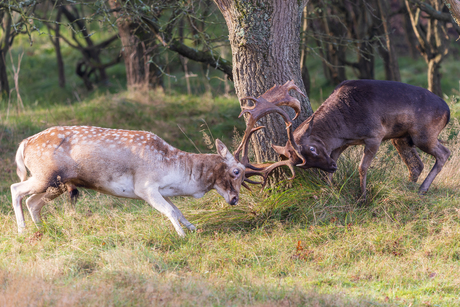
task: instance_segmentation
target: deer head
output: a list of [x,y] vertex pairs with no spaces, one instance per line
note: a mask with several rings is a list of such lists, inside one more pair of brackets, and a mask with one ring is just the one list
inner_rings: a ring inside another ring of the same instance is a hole
[[[292,120],[296,119],[300,113],[301,109],[299,100],[289,95],[289,90],[294,90],[305,97],[305,96],[292,80],[281,86],[276,85],[257,98],[253,97],[245,97],[240,100],[250,100],[254,102],[253,106],[244,108],[240,114],[239,117],[248,112],[249,116],[246,130],[240,145],[234,154],[235,158],[246,166],[245,181],[251,183],[260,183],[265,184],[269,174],[278,167],[283,166],[288,166],[292,173],[292,180],[295,176],[294,166],[306,169],[312,167],[317,167],[319,161],[315,161],[320,157],[316,151],[315,147],[304,148],[299,144],[295,142],[292,126]],[[268,114],[274,112],[280,114],[283,118],[286,124],[286,129],[288,137],[288,141],[284,147],[273,145],[273,148],[284,160],[271,164],[267,164],[255,166],[249,163],[248,152],[248,148],[250,136],[255,132],[265,127],[261,126],[254,128],[256,121]],[[296,113],[295,117],[291,120],[288,115],[280,106],[288,106],[294,109]],[[249,179],[251,177],[256,175],[263,177],[263,182],[256,182]],[[332,167],[327,171],[335,171],[336,167],[334,161],[328,161]],[[247,185],[243,183],[243,186],[247,187]]]

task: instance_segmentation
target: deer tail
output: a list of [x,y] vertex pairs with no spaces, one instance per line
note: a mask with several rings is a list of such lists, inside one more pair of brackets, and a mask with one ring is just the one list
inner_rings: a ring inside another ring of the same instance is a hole
[[24,161],[24,151],[26,142],[25,140],[21,142],[17,151],[15,160],[17,165],[17,174],[21,180],[21,182],[26,180],[27,178],[27,170]]

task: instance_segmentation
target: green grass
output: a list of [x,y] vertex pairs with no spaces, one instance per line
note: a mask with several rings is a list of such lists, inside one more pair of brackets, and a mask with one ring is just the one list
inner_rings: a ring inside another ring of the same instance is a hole
[[[425,196],[419,196],[416,191],[435,161],[423,154],[425,169],[418,184],[407,182],[408,172],[390,143],[382,145],[368,175],[368,198],[365,204],[358,202],[360,188],[357,168],[362,152],[362,147],[351,148],[342,157],[332,185],[327,185],[318,171],[299,172],[293,183],[283,182],[270,190],[242,191],[239,206],[231,207],[214,191],[199,199],[177,197],[174,201],[188,219],[197,226],[198,231],[179,239],[169,220],[141,201],[123,199],[83,190],[77,204],[73,208],[66,197],[61,197],[43,207],[44,227],[38,231],[25,211],[27,230],[24,235],[18,235],[9,189],[11,184],[19,181],[15,171],[14,156],[18,144],[24,138],[53,125],[91,125],[152,131],[174,146],[189,151],[209,152],[202,131],[232,146],[234,134],[244,130],[243,119],[237,120],[239,106],[236,97],[223,98],[218,91],[207,92],[203,89],[185,96],[183,79],[167,83],[165,92],[157,91],[144,94],[125,92],[119,68],[111,72],[112,84],[89,93],[82,89],[78,79],[70,75],[68,88],[60,90],[52,70],[54,58],[49,49],[27,57],[27,49],[20,78],[24,109],[19,108],[15,99],[0,101],[0,306],[137,306],[141,305],[194,306],[455,306],[460,304],[460,194],[459,189],[460,149],[458,115],[458,75],[458,64],[452,60],[444,65],[443,85],[450,96],[453,119],[441,136],[453,154]],[[403,81],[423,86],[425,63],[402,58],[400,62]],[[312,61],[312,101],[314,105],[327,97],[332,90],[321,75],[321,63]],[[41,77],[36,71],[48,67]],[[67,49],[70,58],[78,56]]]
[[[143,97],[128,93],[99,95],[78,104],[60,105],[50,109],[30,107],[19,114],[11,112],[7,121],[3,116],[1,189],[0,196],[0,304],[48,306],[152,305],[255,306],[285,305],[336,306],[384,306],[388,305],[415,306],[451,306],[460,304],[460,281],[458,277],[460,253],[459,175],[460,159],[458,132],[460,126],[455,118],[441,137],[452,151],[452,157],[425,196],[417,195],[418,184],[407,182],[408,173],[390,143],[384,143],[372,165],[368,180],[368,201],[364,205],[357,202],[360,188],[357,168],[362,148],[357,147],[346,152],[339,161],[339,170],[334,176],[334,185],[327,185],[318,171],[300,172],[290,188],[283,184],[271,191],[243,191],[239,205],[232,208],[214,191],[199,199],[177,197],[174,201],[189,220],[198,227],[198,231],[180,239],[167,219],[143,202],[112,197],[86,190],[74,208],[69,203],[67,197],[60,197],[43,208],[45,227],[38,232],[26,211],[27,233],[18,237],[8,185],[18,181],[12,161],[17,144],[22,138],[49,126],[59,124],[94,124],[155,131],[175,146],[193,151],[193,147],[177,128],[176,123],[182,124],[194,143],[206,148],[201,138],[201,116],[209,116],[207,122],[214,136],[222,136],[227,143],[231,144],[231,127],[218,128],[221,122],[234,123],[239,108],[232,99],[178,95],[173,97],[156,92]],[[433,158],[423,155],[427,167],[421,177],[425,177],[433,162]]]

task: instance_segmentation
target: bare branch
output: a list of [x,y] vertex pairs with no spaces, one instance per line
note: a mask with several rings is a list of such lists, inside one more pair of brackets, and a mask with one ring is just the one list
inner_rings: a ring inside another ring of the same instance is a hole
[[450,9],[451,14],[439,11],[434,8],[429,4],[419,0],[408,0],[415,5],[421,10],[429,15],[430,17],[438,20],[452,23],[452,24],[456,31],[460,34],[460,23],[459,25],[460,17],[460,2],[457,0],[444,0],[444,2],[452,2],[445,5]]
[[192,48],[180,42],[179,40],[172,38],[170,33],[161,32],[165,37],[161,37],[159,28],[153,21],[147,18],[143,17],[141,19],[156,36],[160,40],[164,47],[168,48],[172,51],[176,52],[183,56],[195,61],[204,63],[209,65],[214,68],[223,72],[228,76],[230,80],[233,80],[232,63],[222,58],[218,55],[214,55],[211,51],[200,51],[194,48]]

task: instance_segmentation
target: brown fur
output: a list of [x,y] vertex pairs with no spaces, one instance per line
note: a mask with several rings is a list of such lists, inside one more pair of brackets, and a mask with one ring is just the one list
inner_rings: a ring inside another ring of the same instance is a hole
[[416,181],[423,169],[423,165],[415,149],[417,147],[436,158],[436,164],[419,189],[421,193],[427,191],[432,182],[450,155],[450,151],[441,144],[437,138],[439,134],[449,121],[450,115],[449,107],[442,99],[425,89],[398,82],[371,80],[349,80],[341,83],[328,98],[309,119],[300,125],[294,132],[295,142],[302,148],[301,153],[307,162],[302,168],[316,167],[332,173],[336,170],[336,161],[342,152],[351,145],[365,145],[363,158],[359,168],[362,192],[365,196],[367,170],[382,141],[391,139],[410,172],[410,180]]

